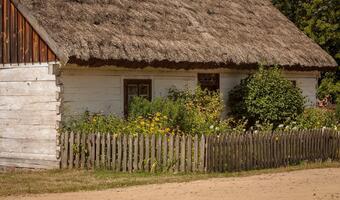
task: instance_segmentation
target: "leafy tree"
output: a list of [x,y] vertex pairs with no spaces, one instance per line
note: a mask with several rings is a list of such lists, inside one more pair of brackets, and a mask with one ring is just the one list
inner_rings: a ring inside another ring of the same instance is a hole
[[339,25],[340,17],[340,4],[338,0],[272,0],[273,2],[290,20],[296,24],[298,28],[311,38],[317,43],[325,50],[336,59],[339,64],[340,58],[340,23]]
[[261,66],[258,72],[242,80],[240,85],[236,86],[229,94],[229,100],[228,104],[231,109],[231,114],[239,118],[246,118],[248,121],[250,126],[254,125],[257,121],[260,123],[272,123],[276,126],[290,119],[293,119],[303,112],[304,106],[304,97],[303,97],[300,89],[294,86],[291,82],[282,77],[281,72],[278,68],[274,68],[266,70]]
[[[339,64],[340,62],[340,5],[339,0],[272,0],[273,4],[277,6],[290,20],[296,24],[298,28],[311,38],[332,56]],[[334,104],[337,98],[340,102],[339,92],[334,92],[340,90],[339,86],[340,78],[340,67],[338,67],[336,73],[324,73],[320,82],[320,87],[318,90],[318,97],[322,98],[327,95],[331,95]]]

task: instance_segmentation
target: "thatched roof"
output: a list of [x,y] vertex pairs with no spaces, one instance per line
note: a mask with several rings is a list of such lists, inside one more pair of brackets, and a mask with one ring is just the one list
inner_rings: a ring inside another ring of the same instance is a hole
[[262,63],[269,65],[279,64],[288,67],[299,67],[305,70],[324,68],[331,68],[337,65],[334,59],[303,33],[271,4],[269,0],[19,0],[21,3],[46,31],[67,58],[72,62],[84,63],[106,61],[118,62],[153,63],[172,63],[175,67],[177,63],[183,63],[199,65],[209,63],[218,66],[248,66],[253,64]]

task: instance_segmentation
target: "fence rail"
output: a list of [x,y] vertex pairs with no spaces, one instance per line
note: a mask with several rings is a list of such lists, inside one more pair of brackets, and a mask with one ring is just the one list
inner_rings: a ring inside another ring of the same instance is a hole
[[310,130],[308,131],[297,131],[273,133],[239,134],[228,134],[216,136],[203,136],[155,135],[148,136],[140,135],[138,136],[126,135],[65,133],[61,133],[61,168],[65,169],[67,168],[94,169],[98,168],[111,170],[119,172],[151,171],[188,172],[215,172],[236,171],[256,169],[270,168],[295,164],[305,160],[309,161],[324,160],[330,159],[335,160],[340,160],[340,136],[339,132],[328,130]]

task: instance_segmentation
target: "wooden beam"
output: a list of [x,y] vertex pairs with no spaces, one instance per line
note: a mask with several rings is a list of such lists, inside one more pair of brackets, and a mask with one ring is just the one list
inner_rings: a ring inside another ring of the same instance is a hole
[[3,8],[4,0],[0,0],[0,64],[3,63],[3,42],[4,44],[3,35],[3,12],[4,14],[3,10],[4,6]]

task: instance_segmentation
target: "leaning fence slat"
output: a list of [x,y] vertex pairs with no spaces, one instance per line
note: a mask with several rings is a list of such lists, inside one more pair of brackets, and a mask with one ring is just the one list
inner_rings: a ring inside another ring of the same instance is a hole
[[186,162],[187,164],[186,163],[186,168],[187,172],[191,172],[192,170],[192,137],[189,135],[187,139],[187,149]]
[[114,171],[116,171],[116,162],[117,164],[116,155],[117,157],[116,153],[116,149],[117,147],[116,144],[117,146],[116,139],[117,137],[114,135],[112,136],[111,145],[111,169]]
[[133,136],[131,135],[129,135],[128,144],[128,171],[131,172],[132,172],[133,165],[132,161],[133,163]]
[[180,139],[179,135],[176,135],[175,142],[175,155],[174,153],[175,161],[175,170],[173,171],[178,172],[179,170],[180,156],[179,152],[180,154]]
[[96,136],[96,159],[95,157],[96,161],[96,168],[99,168],[100,166],[100,145],[101,147],[100,142],[101,142],[100,138],[101,140],[101,135],[98,133]]
[[122,151],[123,155],[122,162],[122,171],[125,172],[127,171],[127,167],[128,147],[127,140],[127,136],[128,135],[124,134],[123,139],[123,144]]
[[122,139],[121,135],[118,135],[116,139],[117,145],[117,164],[116,171],[118,172],[122,171],[122,159],[123,155],[122,157],[123,152],[122,151]]
[[86,141],[87,145],[87,151],[89,154],[86,161],[86,165],[87,169],[91,169],[91,166],[92,162],[91,164],[92,152],[92,144],[91,146],[92,135],[88,134],[90,135],[87,135]]
[[61,167],[64,169],[68,168],[67,167],[67,161],[68,157],[67,154],[67,150],[66,146],[69,145],[65,143],[68,143],[67,132],[63,133],[62,132],[61,139],[61,152],[62,150],[61,157]]
[[71,132],[69,138],[69,159],[68,166],[69,164],[69,169],[72,169],[73,168],[74,160],[74,134],[75,133]]
[[135,138],[134,136],[134,141],[133,146],[134,144],[133,159],[133,171],[138,171],[138,161],[139,145],[139,138],[137,135]]
[[156,158],[157,160],[157,169],[162,167],[162,137],[160,134],[157,138]]
[[79,168],[80,164],[80,153],[81,149],[80,142],[80,134],[78,133],[76,133],[75,138],[75,148],[76,150],[75,155],[75,159],[74,166],[77,170]]
[[186,162],[185,164],[186,156],[186,136],[184,135],[182,137],[181,144],[181,148],[180,152],[181,150],[180,154],[181,152],[180,168],[181,172],[185,172],[185,166]]
[[82,134],[79,133],[80,137],[81,137],[80,148],[80,168],[83,169],[85,168],[85,163],[86,159],[85,155],[87,146],[86,143],[86,136],[88,135]]
[[144,135],[140,135],[139,148],[139,157],[138,168],[141,172],[143,170],[144,166]]
[[107,134],[106,139],[106,167],[107,169],[111,169],[112,165],[112,161],[110,160],[112,160],[111,147],[111,135],[109,134]]
[[194,137],[194,143],[193,150],[194,154],[193,159],[194,157],[193,162],[193,172],[199,171],[198,170],[198,150],[199,152],[198,143],[198,136],[197,133]]
[[155,155],[156,151],[155,140],[155,136],[154,133],[151,137],[151,160],[150,167],[150,171],[154,170],[152,169],[153,167],[156,163]]
[[145,164],[144,169],[145,171],[149,171],[150,169],[150,151],[149,140],[149,136],[145,136]]
[[105,138],[107,137],[103,134],[101,137],[101,153],[100,151],[101,156],[99,157],[101,157],[101,161],[100,163],[102,168],[105,168],[106,166],[105,167],[106,163],[106,153],[105,149],[106,143]]
[[171,134],[169,138],[169,154],[168,161],[170,166],[169,167],[169,172],[173,172],[174,168],[173,170],[174,164],[174,136]]
[[163,136],[163,157],[162,161],[163,159],[162,165],[164,170],[168,168],[167,164],[168,156],[168,138],[166,134],[164,135]]
[[200,159],[199,164],[199,170],[200,172],[204,172],[205,170],[205,152],[206,148],[205,137],[203,134],[201,137],[199,148]]

